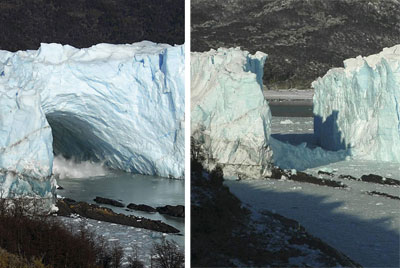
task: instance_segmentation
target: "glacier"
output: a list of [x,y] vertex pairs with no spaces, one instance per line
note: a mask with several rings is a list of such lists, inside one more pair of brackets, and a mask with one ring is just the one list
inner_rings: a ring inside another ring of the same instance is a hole
[[263,67],[268,55],[258,52],[253,55],[238,48],[220,48],[216,50],[211,49],[207,52],[191,52],[191,135],[194,142],[198,145],[199,151],[203,158],[202,163],[206,169],[211,170],[218,164],[223,168],[224,178],[231,179],[238,178],[243,179],[250,178],[257,178],[270,175],[272,166],[272,152],[269,142],[271,114],[268,104],[262,93],[262,83]]
[[359,56],[344,61],[344,68],[335,68],[328,71],[326,75],[313,82],[312,86],[315,91],[313,100],[314,106],[314,132],[320,145],[324,148],[330,150],[349,150],[353,158],[369,160],[400,162],[400,44],[392,47],[383,49],[380,53],[364,57]]
[[22,195],[52,199],[54,195],[56,181],[52,175],[54,154],[79,160],[89,159],[104,162],[107,167],[134,173],[180,178],[184,177],[184,45],[157,44],[147,41],[137,43],[123,45],[99,44],[88,48],[78,49],[68,45],[42,43],[38,50],[19,51],[14,53],[0,50],[0,188],[2,197],[18,196]]

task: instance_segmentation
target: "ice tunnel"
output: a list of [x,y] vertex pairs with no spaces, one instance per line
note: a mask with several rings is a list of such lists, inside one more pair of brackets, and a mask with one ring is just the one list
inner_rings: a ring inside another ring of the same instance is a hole
[[54,192],[55,180],[51,177],[54,153],[81,160],[91,159],[104,162],[108,167],[134,173],[180,178],[184,176],[184,53],[183,46],[172,46],[144,41],[130,45],[119,45],[101,44],[85,49],[77,49],[67,45],[53,44],[42,44],[39,50],[11,52],[0,51],[0,178],[1,190],[4,196],[17,195],[28,195],[52,198]]

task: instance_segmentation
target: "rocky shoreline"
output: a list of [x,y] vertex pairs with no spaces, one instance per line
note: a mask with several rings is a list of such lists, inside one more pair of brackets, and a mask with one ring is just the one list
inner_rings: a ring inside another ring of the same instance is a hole
[[71,199],[65,198],[63,199],[58,199],[57,202],[58,211],[57,214],[59,216],[70,216],[76,214],[86,218],[102,221],[124,225],[129,226],[146,229],[159,232],[176,234],[180,232],[179,230],[174,227],[163,222],[158,220],[153,220],[142,217],[138,217],[131,215],[126,215],[119,213],[115,213],[112,209],[104,207],[99,206],[94,204],[89,204],[85,202],[78,202]]
[[[390,178],[386,178],[375,174],[363,175],[359,178],[354,177],[350,175],[336,175],[332,173],[324,171],[318,171],[319,178],[310,174],[304,172],[280,169],[279,167],[275,167],[272,171],[272,175],[266,178],[268,179],[285,180],[291,180],[301,182],[314,184],[324,186],[339,188],[347,188],[348,186],[340,180],[335,180],[335,178],[340,179],[360,181],[376,184],[395,186],[397,187],[400,186],[400,181],[395,179]],[[372,193],[378,195],[380,193]],[[390,197],[387,194],[386,197]]]
[[[137,204],[131,203],[127,205],[127,209],[142,211],[152,213],[156,212],[170,216],[184,218],[184,206],[182,205],[176,205],[174,206],[170,205],[166,205],[161,207],[157,207],[155,208],[148,205],[142,204]],[[97,203],[101,204],[105,204],[117,207],[124,208],[125,206],[124,204],[116,200],[100,197],[98,196],[93,200]]]
[[302,182],[310,183],[324,186],[340,188],[345,188],[348,186],[342,183],[342,182],[330,179],[318,178],[309,174],[302,172],[298,171],[294,172],[290,171],[286,171],[279,168],[274,168],[272,171],[272,176],[268,177],[271,179],[286,179],[295,181]]

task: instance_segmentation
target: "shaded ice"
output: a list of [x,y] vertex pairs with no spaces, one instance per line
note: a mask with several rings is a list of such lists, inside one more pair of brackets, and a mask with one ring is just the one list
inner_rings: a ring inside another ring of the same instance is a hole
[[400,162],[400,108],[399,104],[400,96],[400,44],[390,48],[386,48],[378,54],[369,56],[350,59],[344,61],[344,68],[336,68],[329,70],[325,76],[313,82],[311,86],[315,89],[314,96],[315,133],[322,147],[331,150],[350,149],[353,156],[362,159]]
[[207,52],[191,54],[191,136],[199,143],[205,156],[204,167],[211,170],[217,163],[223,167],[224,175],[228,178],[258,178],[269,173],[272,160],[272,153],[269,142],[271,113],[262,92],[262,82],[263,68],[267,55],[258,51],[254,56],[246,51],[242,51],[238,48],[221,48]]

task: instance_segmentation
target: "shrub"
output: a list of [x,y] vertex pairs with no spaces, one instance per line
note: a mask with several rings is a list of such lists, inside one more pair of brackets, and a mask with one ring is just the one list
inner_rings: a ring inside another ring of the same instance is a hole
[[43,264],[41,260],[37,259],[33,259],[32,262],[28,262],[28,261],[14,254],[12,254],[0,248],[0,268],[50,268],[50,266],[47,266]]
[[79,231],[74,233],[54,217],[50,216],[28,215],[26,212],[24,201],[20,200],[13,200],[11,206],[4,199],[0,199],[0,247],[13,254],[16,254],[26,259],[39,259],[45,264],[54,267],[72,267],[76,268],[83,267],[120,267],[122,256],[122,248],[117,245],[110,247],[105,241],[86,229],[82,225]]
[[152,259],[151,261],[152,267],[173,268],[179,268],[184,267],[184,254],[180,251],[175,243],[167,240],[163,240],[162,243],[155,243],[153,246],[151,254],[152,254]]
[[131,256],[128,256],[127,259],[129,264],[128,267],[131,268],[143,268],[145,267],[142,261],[139,260],[138,255],[138,249],[139,248],[135,247]]
[[123,249],[119,244],[115,243],[111,249],[111,267],[114,268],[119,268],[121,265],[122,259],[124,255],[123,253]]
[[223,170],[221,166],[219,165],[218,165],[209,173],[210,183],[213,184],[215,186],[222,186],[223,184]]

